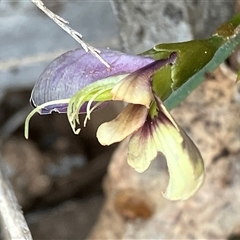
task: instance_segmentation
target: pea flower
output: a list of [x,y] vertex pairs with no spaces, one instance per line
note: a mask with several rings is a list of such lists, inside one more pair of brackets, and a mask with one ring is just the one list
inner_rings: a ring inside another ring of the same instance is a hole
[[109,145],[127,138],[129,142],[127,160],[130,166],[140,173],[146,171],[153,160],[160,154],[164,155],[167,162],[170,180],[164,195],[167,198],[173,200],[184,200],[193,195],[200,187],[204,179],[204,165],[200,152],[188,136],[175,121],[165,107],[162,101],[168,97],[171,91],[172,78],[170,78],[172,66],[177,63],[178,51],[173,51],[158,60],[151,57],[131,55],[109,50],[101,50],[101,56],[112,66],[108,69],[90,54],[84,52],[84,50],[76,49],[62,55],[52,62],[42,74],[33,89],[31,96],[31,103],[35,108],[26,119],[26,137],[28,137],[28,122],[34,113],[49,114],[54,111],[67,114],[71,126],[75,134],[80,133],[79,123],[80,125],[79,114],[86,113],[84,127],[92,112],[103,107],[111,101],[122,101],[127,103],[122,112],[113,120],[102,124],[97,130],[97,138],[102,145]]

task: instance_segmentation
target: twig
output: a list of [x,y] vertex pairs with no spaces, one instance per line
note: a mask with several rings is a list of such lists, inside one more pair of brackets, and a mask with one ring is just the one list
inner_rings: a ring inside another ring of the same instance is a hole
[[50,18],[57,24],[65,31],[74,38],[77,42],[81,44],[81,45],[87,53],[88,51],[102,62],[106,67],[110,68],[110,66],[100,55],[100,51],[82,40],[82,35],[67,25],[68,24],[69,24],[68,22],[59,16],[55,14],[47,8],[41,0],[30,0],[40,9]]
[[31,234],[25,220],[21,210],[18,204],[14,193],[10,184],[4,174],[3,168],[4,168],[3,164],[1,162],[1,158],[0,161],[0,221],[1,227],[0,225],[1,230],[4,230],[4,239],[21,240],[32,240]]

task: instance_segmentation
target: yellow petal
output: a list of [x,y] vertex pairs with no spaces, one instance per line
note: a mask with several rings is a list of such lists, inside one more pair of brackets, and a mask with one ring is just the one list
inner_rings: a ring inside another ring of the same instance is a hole
[[128,164],[138,172],[141,173],[145,171],[150,165],[151,161],[155,159],[157,157],[158,151],[157,146],[156,146],[153,138],[152,137],[152,123],[150,118],[148,118],[144,125],[138,131],[134,133],[130,139],[128,147],[128,154],[127,158]]
[[134,132],[138,129],[144,124],[148,111],[146,107],[142,105],[140,105],[128,104],[118,116],[113,120],[109,122],[105,123],[102,124],[98,129],[97,133],[97,137],[99,141],[102,145],[110,145],[113,143],[118,142],[122,140]]
[[172,124],[160,124],[157,130],[158,134],[158,138],[162,144],[162,151],[166,157],[168,168],[170,180],[167,189],[163,195],[167,198],[171,200],[183,200],[187,199],[193,195],[199,188],[202,184],[205,178],[204,163],[201,155],[198,149],[189,137],[176,123],[164,106],[164,105],[159,102],[159,99],[156,99],[158,104],[159,110],[163,117],[161,120],[163,123],[168,121]]
[[[199,188],[202,184],[205,176],[204,167],[203,161],[200,153],[198,149],[184,131],[180,129],[178,133],[174,127],[170,127],[161,126],[158,130],[158,138],[162,144],[162,151],[165,155],[168,167],[169,175],[169,183],[167,189],[163,195],[168,199],[173,200],[183,200],[187,199],[193,195]],[[182,139],[182,143],[180,143],[174,139]]]
[[169,175],[169,183],[165,193],[162,195],[171,200],[184,200],[192,196],[199,188],[203,182],[205,174],[203,161],[200,152],[191,140],[182,129],[178,126],[162,104],[163,103],[158,102],[159,110],[158,116],[153,119],[148,118],[144,125],[137,132],[133,134],[129,142],[128,163],[139,172],[145,171],[149,166],[152,160],[156,158],[157,154],[161,152],[165,155],[168,167]]

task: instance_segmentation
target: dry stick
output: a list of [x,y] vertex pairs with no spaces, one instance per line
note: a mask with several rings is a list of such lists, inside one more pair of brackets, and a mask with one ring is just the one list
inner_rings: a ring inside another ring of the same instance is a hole
[[16,198],[9,182],[5,176],[3,171],[4,167],[0,161],[0,229],[3,233],[3,235],[4,239],[21,240],[32,240],[32,237],[28,227]]
[[74,38],[77,42],[81,44],[81,45],[87,53],[88,51],[102,62],[106,67],[110,68],[110,66],[100,55],[100,51],[82,40],[82,35],[68,26],[69,22],[68,22],[59,16],[55,14],[47,8],[41,0],[30,0],[40,9],[50,18],[57,24],[65,31]]

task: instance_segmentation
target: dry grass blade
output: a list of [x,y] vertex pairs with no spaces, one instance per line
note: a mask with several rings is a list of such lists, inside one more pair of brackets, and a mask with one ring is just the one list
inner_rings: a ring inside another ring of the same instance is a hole
[[79,43],[80,43],[86,52],[89,52],[101,61],[106,67],[110,68],[110,66],[100,55],[100,51],[82,40],[82,35],[67,25],[68,23],[68,22],[59,16],[55,14],[47,8],[41,0],[30,0],[40,9],[50,18],[59,26],[71,36]]

